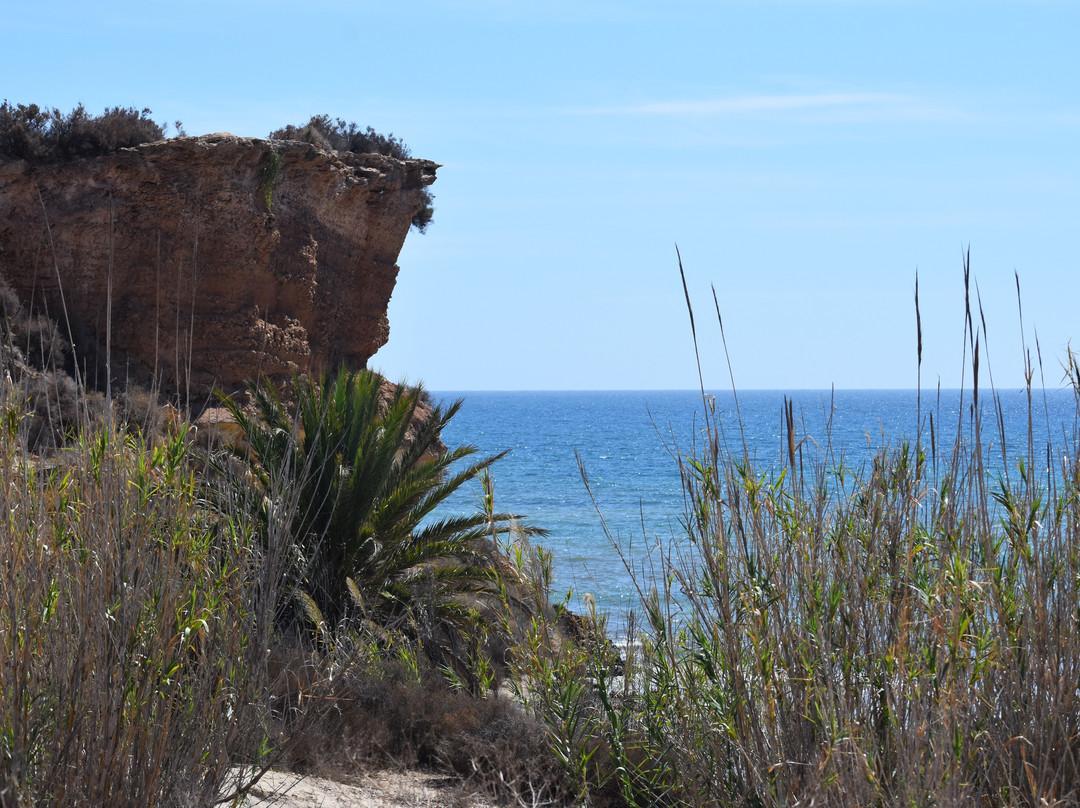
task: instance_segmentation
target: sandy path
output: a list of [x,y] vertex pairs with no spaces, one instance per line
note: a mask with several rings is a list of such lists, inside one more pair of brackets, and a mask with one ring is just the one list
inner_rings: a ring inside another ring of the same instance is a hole
[[493,804],[474,795],[466,795],[459,782],[442,775],[413,771],[389,770],[358,775],[345,783],[312,776],[301,777],[290,773],[268,772],[253,789],[241,806],[245,808],[350,808],[389,808],[396,805],[405,808],[492,808]]

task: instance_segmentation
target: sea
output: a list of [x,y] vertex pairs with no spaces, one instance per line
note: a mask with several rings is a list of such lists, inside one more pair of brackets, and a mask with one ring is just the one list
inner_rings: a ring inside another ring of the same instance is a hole
[[[645,391],[433,392],[434,399],[445,404],[460,398],[465,402],[442,435],[447,446],[473,445],[481,456],[507,452],[492,468],[496,509],[521,515],[523,522],[549,531],[542,543],[553,555],[555,601],[568,594],[571,609],[583,610],[586,597],[592,598],[616,635],[639,602],[633,579],[648,583],[650,548],[679,541],[685,506],[677,459],[700,448],[707,420],[718,425],[724,444],[739,457],[745,450],[759,473],[779,473],[786,456],[785,402],[790,402],[805,460],[860,469],[880,450],[916,440],[929,443],[931,414],[937,446],[949,448],[957,435],[971,435],[974,399],[970,390],[830,390],[748,391]],[[1009,473],[1022,460],[1044,470],[1076,446],[1078,401],[1072,389],[996,391],[997,406],[981,391],[982,437],[993,474]],[[441,515],[467,514],[478,508],[479,485],[463,489],[442,508]],[[1029,420],[1035,451],[1028,461]]]

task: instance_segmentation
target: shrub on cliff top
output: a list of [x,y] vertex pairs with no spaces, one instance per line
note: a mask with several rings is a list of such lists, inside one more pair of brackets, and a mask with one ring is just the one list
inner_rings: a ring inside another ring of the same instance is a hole
[[[306,124],[285,126],[269,134],[270,139],[299,140],[311,143],[327,150],[346,151],[357,153],[376,153],[404,160],[411,157],[411,152],[404,142],[392,134],[382,135],[369,126],[362,130],[355,122],[346,123],[341,117],[333,120],[327,114],[313,116]],[[412,218],[412,225],[421,233],[425,232],[433,217],[433,195],[426,189],[422,189],[424,207]]]
[[276,139],[307,141],[324,148],[340,151],[350,151],[356,153],[377,153],[401,159],[411,158],[411,152],[403,141],[392,134],[384,136],[369,126],[362,130],[355,122],[347,123],[342,119],[333,120],[327,115],[312,116],[308,123],[297,126],[288,125],[272,132],[269,138]]
[[76,158],[97,156],[164,137],[164,127],[150,119],[151,110],[119,107],[107,108],[101,116],[90,115],[81,103],[66,115],[56,108],[50,110],[36,105],[13,104],[5,100],[0,106],[0,154],[37,163],[60,162]]

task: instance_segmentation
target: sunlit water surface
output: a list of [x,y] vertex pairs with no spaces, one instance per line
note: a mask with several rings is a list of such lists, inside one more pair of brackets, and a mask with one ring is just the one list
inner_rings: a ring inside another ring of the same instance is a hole
[[[700,447],[705,408],[700,391],[591,391],[585,392],[434,392],[440,402],[464,397],[466,403],[443,434],[447,445],[473,444],[483,455],[511,450],[493,469],[497,508],[525,515],[529,523],[549,530],[545,544],[553,553],[557,593],[574,589],[573,607],[581,608],[580,595],[590,592],[617,632],[627,609],[638,603],[623,557],[639,568],[650,544],[680,538],[684,504],[676,455]],[[720,392],[708,396],[730,449],[742,455],[743,440],[759,471],[780,470],[782,453],[787,454],[782,402],[793,400],[799,438],[806,437],[804,458],[820,460],[831,433],[832,454],[825,462],[832,468],[842,453],[844,465],[858,469],[883,446],[897,446],[906,438],[913,441],[919,430],[919,400],[916,391],[745,391],[738,394],[738,412],[733,394]],[[1038,465],[1046,467],[1048,437],[1057,454],[1073,440],[1077,411],[1072,391],[1034,392],[1031,413]],[[929,416],[932,412],[938,446],[950,447],[960,423],[962,435],[970,431],[971,392],[922,392],[922,442],[929,442]],[[999,391],[1008,456],[1020,460],[1028,450],[1029,402],[1025,391]],[[999,429],[990,411],[985,412],[983,434],[992,462],[1000,463]],[[477,507],[478,488],[467,488],[445,507],[447,513],[466,513]],[[579,457],[597,502],[592,501],[579,469]],[[622,558],[603,529],[603,521],[624,552]]]

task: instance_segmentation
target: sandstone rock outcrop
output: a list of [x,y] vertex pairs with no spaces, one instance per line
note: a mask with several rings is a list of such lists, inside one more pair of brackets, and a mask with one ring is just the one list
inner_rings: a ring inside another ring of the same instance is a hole
[[162,391],[198,407],[216,385],[231,393],[257,374],[275,377],[333,368],[342,362],[360,368],[388,339],[387,305],[398,273],[396,261],[413,217],[423,205],[422,189],[433,182],[438,164],[423,160],[400,160],[382,155],[328,152],[304,142],[264,140],[217,134],[148,143],[103,157],[37,166],[0,157],[0,274],[28,306],[45,310],[72,334],[79,360],[90,382],[104,386],[106,346],[113,380],[157,381]]

